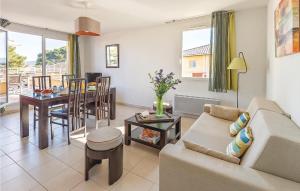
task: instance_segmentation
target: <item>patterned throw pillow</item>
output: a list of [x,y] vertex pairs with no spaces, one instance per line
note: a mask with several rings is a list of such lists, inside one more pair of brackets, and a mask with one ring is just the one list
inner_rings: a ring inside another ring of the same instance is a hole
[[250,117],[249,113],[244,113],[239,116],[239,117],[235,122],[230,125],[230,135],[233,136],[237,135],[241,129],[245,127],[250,119]]
[[253,141],[253,137],[251,129],[248,125],[247,127],[242,129],[230,144],[228,145],[226,150],[227,154],[227,155],[236,157],[240,158],[250,146],[251,145]]

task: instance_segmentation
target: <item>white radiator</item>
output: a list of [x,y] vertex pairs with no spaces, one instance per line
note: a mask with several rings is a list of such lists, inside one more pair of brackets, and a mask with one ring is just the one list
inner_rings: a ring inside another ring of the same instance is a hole
[[215,99],[211,98],[199,97],[190,96],[182,95],[175,95],[174,102],[174,109],[175,113],[180,114],[197,115],[201,115],[201,114],[203,111],[204,104],[211,104],[220,105],[220,100]]

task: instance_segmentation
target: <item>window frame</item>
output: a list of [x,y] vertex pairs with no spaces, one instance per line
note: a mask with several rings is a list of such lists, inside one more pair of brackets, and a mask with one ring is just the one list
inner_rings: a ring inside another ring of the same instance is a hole
[[[200,77],[202,78],[195,77],[191,77],[183,76],[183,66],[182,68],[183,62],[183,36],[184,32],[196,30],[212,29],[211,28],[209,24],[206,25],[196,26],[197,27],[184,28],[181,32],[181,57],[180,61],[181,69],[180,67],[181,74],[181,78],[183,79],[199,81],[208,81],[209,79],[209,74],[208,77]],[[209,71],[209,65],[208,67],[208,73]]]
[[[42,75],[46,75],[46,49],[47,51],[46,39],[50,39],[57,40],[66,41],[67,43],[67,48],[66,53],[67,51],[67,56],[66,63],[68,67],[69,67],[69,63],[68,54],[69,54],[68,49],[68,40],[66,35],[66,38],[58,38],[60,37],[55,38],[55,35],[46,35],[32,32],[28,32],[21,30],[7,30],[7,36],[9,36],[9,33],[12,32],[28,35],[33,35],[41,37],[41,41],[42,65]],[[69,68],[67,69],[70,70]]]

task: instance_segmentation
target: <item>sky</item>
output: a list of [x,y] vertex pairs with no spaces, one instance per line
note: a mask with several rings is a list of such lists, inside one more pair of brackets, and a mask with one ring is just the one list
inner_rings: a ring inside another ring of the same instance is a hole
[[185,31],[183,32],[182,49],[183,50],[185,50],[197,47],[204,45],[206,45],[210,44],[210,35],[211,37],[210,30],[211,32],[210,28],[206,28],[208,29],[197,29]]
[[[27,57],[27,61],[35,61],[37,57],[38,54],[41,53],[42,45],[41,36],[38,36],[21,33],[11,32],[9,32],[8,36],[9,40],[9,44],[16,46],[16,52]],[[182,49],[184,50],[197,47],[204,45],[210,44],[210,29],[195,29],[197,30],[192,30],[184,31],[182,37],[183,37],[182,44]],[[66,45],[66,41],[56,40],[50,39],[46,39],[46,49],[52,49],[61,47]],[[4,57],[4,53],[3,48],[1,45],[3,41],[2,35],[0,35],[0,59]]]
[[[8,32],[8,37],[9,45],[11,45],[16,47],[16,52],[19,54],[27,57],[27,61],[34,61],[37,59],[37,55],[42,52],[42,37],[40,36],[32,35],[21,33],[12,32]],[[55,48],[59,48],[68,45],[66,41],[50,39],[46,39],[46,48],[47,50],[51,50]],[[4,56],[1,45],[0,46],[1,47],[0,54],[0,58],[3,58]],[[0,37],[0,44],[3,44],[4,39]]]

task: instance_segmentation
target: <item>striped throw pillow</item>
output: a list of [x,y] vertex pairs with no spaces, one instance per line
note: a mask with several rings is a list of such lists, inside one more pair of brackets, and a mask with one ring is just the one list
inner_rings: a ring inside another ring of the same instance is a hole
[[234,139],[227,147],[226,151],[227,155],[240,158],[246,151],[249,148],[253,141],[253,137],[251,129],[248,125],[247,127],[242,129]]
[[239,117],[235,122],[231,124],[229,128],[230,130],[230,135],[233,136],[237,135],[241,129],[245,127],[250,119],[250,117],[249,113],[244,113],[239,116]]

